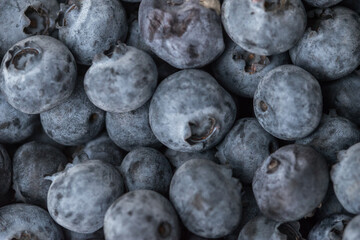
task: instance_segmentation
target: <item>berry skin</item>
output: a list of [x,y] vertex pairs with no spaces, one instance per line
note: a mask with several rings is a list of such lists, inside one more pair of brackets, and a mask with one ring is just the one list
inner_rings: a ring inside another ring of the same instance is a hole
[[52,177],[53,181],[49,190],[47,200],[48,210],[53,219],[60,225],[72,231],[83,233],[92,233],[100,229],[103,225],[103,221],[105,213],[109,206],[120,196],[124,193],[123,181],[121,176],[117,169],[111,165],[98,160],[94,160],[68,167],[62,172]]
[[66,44],[73,53],[78,63],[84,65],[90,65],[95,55],[108,49],[119,40],[125,40],[128,28],[125,11],[119,0],[70,0],[65,4],[61,4],[57,25],[59,32],[59,39]]
[[241,198],[241,185],[237,179],[233,178],[231,169],[225,167],[204,159],[193,159],[188,161],[178,168],[172,179],[170,187],[170,199],[186,228],[193,233],[201,237],[210,238],[217,238],[226,236],[236,229],[240,222],[242,209]]
[[356,240],[360,238],[360,217],[359,215],[355,217],[350,221],[345,229],[343,236],[343,240]]
[[258,169],[255,174],[252,185],[254,194],[261,212],[267,217],[276,221],[281,222],[295,221],[304,217],[318,207],[324,198],[328,188],[329,176],[325,159],[311,147],[303,145],[292,144],[284,146],[273,153],[266,159]]
[[84,86],[86,93],[92,103],[101,109],[110,112],[118,113],[127,112],[137,109],[146,103],[150,99],[154,92],[157,85],[157,68],[151,57],[145,52],[124,44],[118,43],[112,50],[96,55],[91,66],[85,75]]
[[255,115],[261,126],[272,135],[283,140],[296,140],[307,136],[316,129],[321,119],[323,102],[320,86],[317,80],[310,74],[304,70],[294,65],[282,65],[267,73],[265,77],[260,82],[254,96],[253,102]]
[[212,161],[219,164],[219,160],[215,157],[216,151],[214,148],[201,152],[180,152],[167,148],[164,154],[167,158],[174,168],[178,168],[186,162],[193,159],[206,159]]
[[317,223],[312,229],[309,234],[307,239],[310,240],[337,240],[337,239],[341,240],[343,236],[344,229],[351,219],[351,217],[347,215],[340,214],[336,214],[324,219],[320,222]]
[[200,70],[183,70],[170,76],[161,82],[155,92],[151,101],[149,114],[150,124],[152,130],[159,141],[169,148],[177,151],[188,152],[203,151],[209,149],[219,143],[219,142],[230,129],[235,120],[236,114],[236,107],[233,99],[216,81],[210,74]]
[[120,239],[133,240],[180,240],[181,230],[180,224],[174,208],[168,200],[160,194],[150,190],[136,190],[125,194],[114,202],[109,208],[106,213],[104,221],[104,231],[106,240],[116,240]]
[[27,38],[17,43],[8,50],[3,59],[0,70],[0,84],[1,90],[9,104],[20,111],[29,114],[37,114],[48,110],[58,105],[66,100],[71,94],[75,86],[76,80],[77,69],[73,55],[71,53],[64,44],[54,38],[46,36],[40,35]]
[[306,26],[306,12],[301,0],[244,0],[240,1],[236,0],[224,0],[222,7],[222,21],[226,31],[232,40],[242,48],[249,52],[266,56],[279,54],[285,52],[294,46],[304,33]]

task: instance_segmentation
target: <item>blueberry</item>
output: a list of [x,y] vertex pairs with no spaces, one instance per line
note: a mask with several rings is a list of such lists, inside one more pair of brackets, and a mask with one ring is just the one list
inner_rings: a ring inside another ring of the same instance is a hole
[[121,148],[127,151],[131,151],[137,147],[158,147],[162,145],[157,139],[153,133],[150,127],[149,122],[149,111],[150,101],[141,107],[133,111],[125,113],[114,113],[106,112],[106,128],[109,135],[113,142]]
[[193,233],[201,237],[212,238],[223,237],[236,229],[240,222],[242,209],[241,200],[241,185],[238,180],[232,177],[232,170],[205,159],[193,159],[188,161],[178,168],[171,181],[170,190],[170,199],[186,228]]
[[314,7],[322,8],[326,8],[337,4],[343,0],[304,0],[306,3]]
[[73,146],[87,142],[95,137],[102,129],[104,125],[105,115],[104,111],[103,111],[92,104],[88,98],[83,88],[81,79],[79,79],[76,87],[70,98],[63,103],[50,110],[47,111],[40,114],[41,123],[48,136],[60,144]]
[[139,22],[140,32],[145,42],[155,54],[176,68],[194,68],[201,67],[211,62],[224,51],[224,44],[220,15],[220,0],[168,0],[142,0],[140,4],[139,13]]
[[226,48],[223,54],[212,64],[212,68],[215,78],[228,90],[242,97],[253,98],[257,85],[267,72],[278,66],[289,63],[290,59],[287,53],[270,56],[258,55],[244,50],[229,39],[226,41]]
[[338,155],[338,163],[333,166],[331,172],[331,179],[334,185],[334,190],[337,197],[340,202],[345,209],[349,212],[355,214],[360,214],[360,192],[356,190],[359,188],[360,174],[360,143],[358,143],[348,148],[350,149],[340,151]]
[[90,160],[99,160],[107,162],[115,166],[119,166],[123,160],[125,156],[125,152],[119,148],[113,142],[106,133],[104,133],[92,141],[87,142],[85,146],[78,152],[74,158],[73,163],[75,164],[83,162]]
[[277,140],[263,129],[255,118],[244,118],[237,121],[221,143],[216,147],[218,151],[217,151],[216,155],[221,164],[229,165],[233,170],[233,175],[238,178],[239,178],[242,183],[251,183],[256,170],[266,158],[270,154],[278,149],[278,145]]
[[123,194],[124,190],[122,177],[115,167],[107,163],[95,160],[75,165],[67,168],[62,172],[54,176],[48,193],[47,202],[49,213],[56,222],[69,230],[81,233],[92,233],[103,227],[103,219],[107,209],[119,196]]
[[313,76],[301,68],[291,65],[284,65],[274,69],[267,73],[265,77],[260,82],[254,96],[254,109],[256,117],[262,127],[269,133],[278,138],[285,140],[293,140],[305,137],[315,130],[321,120],[322,112],[322,95],[319,83]]
[[119,40],[125,40],[128,27],[124,8],[123,8],[119,0],[70,0],[65,4],[60,4],[61,8],[57,22],[57,27],[59,31],[59,39],[66,44],[73,53],[78,63],[85,65],[91,65],[92,60],[96,54],[107,50]]
[[86,93],[92,103],[98,107],[106,111],[119,113],[132,111],[142,106],[150,99],[154,92],[157,85],[157,69],[155,64],[151,57],[145,52],[124,44],[118,43],[114,48],[109,51],[96,55],[91,66],[85,75],[84,84]]
[[341,240],[343,235],[344,230],[346,226],[351,219],[351,217],[347,215],[340,214],[336,214],[324,219],[320,222],[315,225],[310,232],[307,239],[310,240]]
[[132,46],[138,49],[146,52],[152,57],[156,57],[156,55],[152,52],[150,47],[147,45],[146,44],[144,40],[141,36],[140,31],[138,18],[138,14],[136,11],[136,14],[130,16],[128,21],[129,23],[128,35],[127,36],[126,45],[131,46]]
[[346,118],[347,118],[356,124],[360,126],[360,109],[358,103],[360,100],[360,95],[357,93],[360,88],[360,71],[355,71],[347,76],[338,80],[330,82],[330,83],[324,86],[323,90],[325,98],[325,102],[329,104],[331,108],[332,107],[336,109],[337,114]]
[[292,144],[282,147],[268,157],[262,164],[255,174],[252,185],[256,201],[262,213],[267,217],[276,221],[281,222],[293,221],[301,219],[313,211],[318,206],[324,198],[328,188],[329,176],[325,159],[311,147],[303,145]]
[[164,152],[165,155],[169,160],[173,167],[177,169],[178,168],[186,162],[192,159],[206,159],[212,161],[219,164],[219,160],[215,157],[216,151],[215,149],[211,149],[201,152],[181,152],[173,150],[169,148]]
[[128,190],[131,191],[142,189],[152,190],[163,194],[167,194],[169,189],[171,179],[173,174],[172,171],[171,166],[165,156],[158,151],[154,149],[150,148],[140,147],[133,150],[127,154],[122,163],[119,169],[121,173],[124,178],[125,184]]
[[298,222],[280,223],[269,219],[263,216],[258,216],[247,223],[241,231],[238,240],[282,240],[286,239],[291,240],[299,240],[303,238],[299,232],[300,226]]
[[301,0],[245,0],[241,1],[235,0],[225,0],[222,6],[222,20],[225,30],[235,43],[247,51],[259,55],[273,55],[285,52],[294,46],[304,33],[306,26],[306,13]]
[[0,198],[3,194],[4,196],[9,190],[11,185],[11,181],[12,165],[11,160],[4,146],[0,145]]
[[360,62],[360,16],[355,12],[349,9],[342,7],[333,7],[335,8],[315,9],[308,12],[309,23],[305,33],[295,47],[290,50],[290,56],[293,63],[303,68],[311,73],[319,80],[325,81],[334,80],[345,76],[349,74],[359,66]]
[[343,240],[358,240],[360,237],[360,217],[359,215],[355,217],[350,221],[345,229],[343,236]]
[[59,9],[59,3],[55,0],[14,0],[10,1],[1,1],[0,12],[0,60],[9,48],[17,42],[33,35],[47,35],[51,33],[55,27],[55,21],[57,12]]
[[64,237],[60,227],[54,222],[46,211],[40,207],[27,204],[12,204],[0,208],[0,224],[1,228],[0,235],[0,239],[9,240],[23,240],[27,239],[36,240],[64,240]]
[[187,152],[202,151],[209,149],[217,144],[225,135],[230,129],[235,120],[236,114],[236,109],[235,104],[232,98],[216,81],[210,74],[200,70],[183,70],[174,74],[163,80],[156,90],[151,101],[149,115],[150,125],[156,137],[167,147],[177,151]]
[[104,221],[104,231],[106,240],[116,240],[121,239],[132,240],[149,239],[180,240],[180,235],[181,231],[178,218],[174,209],[170,202],[160,194],[150,190],[137,190],[125,194],[114,202],[109,208],[106,213]]
[[309,145],[319,152],[325,157],[329,164],[334,164],[337,160],[336,156],[339,151],[345,149],[354,144],[360,141],[360,131],[358,127],[347,119],[340,117],[323,115],[322,119],[317,129],[313,133],[306,137],[302,139],[297,140],[296,143]]
[[51,181],[45,179],[46,176],[49,176],[63,170],[67,162],[66,156],[59,150],[51,145],[35,142],[29,142],[19,147],[13,158],[13,188],[15,191],[15,196],[18,201],[41,206],[46,209],[47,196]]
[[30,114],[36,114],[48,110],[65,101],[71,94],[75,86],[76,78],[76,66],[75,61],[71,53],[63,43],[51,37],[40,35],[27,38],[17,43],[9,49],[3,59],[0,70],[0,84],[1,90],[9,104],[22,112]]

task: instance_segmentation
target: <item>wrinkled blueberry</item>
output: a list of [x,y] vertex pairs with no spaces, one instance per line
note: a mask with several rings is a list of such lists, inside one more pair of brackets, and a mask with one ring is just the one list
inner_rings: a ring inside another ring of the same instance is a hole
[[291,59],[294,64],[303,68],[313,74],[317,79],[322,81],[333,80],[343,77],[351,73],[360,63],[360,16],[355,12],[349,9],[342,7],[334,7],[336,8],[316,9],[307,13],[309,18],[307,30],[295,47],[290,50],[290,55]]
[[258,55],[246,51],[229,39],[226,43],[226,48],[224,53],[212,64],[212,68],[215,78],[228,90],[242,97],[252,98],[259,83],[266,73],[278,66],[289,63],[290,59],[287,53],[270,56]]
[[356,240],[360,239],[360,217],[359,215],[355,217],[348,223],[348,224],[343,234],[343,240]]
[[9,1],[2,1],[0,5],[0,56],[0,60],[9,48],[17,42],[33,35],[47,35],[51,33],[55,27],[55,21],[57,12],[59,9],[59,3],[55,0],[13,0]]
[[127,151],[131,151],[137,147],[158,147],[162,145],[157,139],[153,133],[150,127],[149,122],[149,111],[150,101],[141,107],[133,111],[125,113],[114,113],[106,112],[106,128],[109,136],[116,145],[123,149]]
[[262,213],[267,217],[280,222],[294,221],[302,218],[314,210],[321,202],[324,198],[328,188],[329,176],[325,159],[311,147],[303,145],[292,144],[282,147],[272,154],[263,162],[261,166],[256,172],[252,184],[255,197],[258,205]]
[[35,142],[29,142],[18,148],[13,158],[13,188],[15,191],[16,200],[27,203],[41,206],[46,209],[47,196],[51,181],[44,178],[63,170],[67,162],[66,156],[59,150],[51,145]]
[[151,190],[137,190],[125,194],[114,202],[109,208],[106,213],[104,221],[104,231],[106,240],[115,240],[124,239],[129,240],[150,239],[179,240],[180,238],[181,229],[179,223],[175,210],[169,201],[161,195]]
[[53,221],[47,212],[43,209],[37,206],[26,204],[12,204],[0,208],[0,224],[1,228],[0,235],[0,239],[7,240],[50,240],[64,240],[64,237],[60,227]]
[[237,121],[221,143],[216,147],[217,149],[216,157],[219,159],[221,164],[228,165],[233,169],[233,175],[238,178],[239,178],[242,183],[251,183],[256,170],[267,157],[278,149],[278,145],[277,140],[263,129],[255,118],[244,118]]
[[0,72],[0,82],[1,90],[9,104],[15,108],[25,113],[32,114],[36,114],[48,110],[65,101],[71,94],[75,86],[77,69],[73,56],[63,43],[51,37],[40,35],[27,38],[17,43],[8,50],[2,61]]
[[216,145],[225,135],[230,129],[235,120],[236,114],[236,107],[233,99],[216,81],[210,74],[200,70],[183,70],[170,76],[161,82],[155,92],[151,101],[149,115],[150,125],[156,137],[165,145],[173,150],[185,152],[203,151]]
[[12,162],[4,146],[0,145],[0,196],[4,195],[9,191],[11,184],[12,163]]
[[358,143],[348,148],[350,149],[340,151],[338,155],[338,163],[333,166],[331,172],[331,179],[334,185],[334,190],[337,197],[340,202],[345,209],[349,212],[355,214],[360,214],[360,191],[358,190],[360,186],[359,184],[360,178],[360,143]]
[[145,52],[124,44],[118,43],[112,50],[96,55],[91,66],[85,75],[84,86],[86,93],[92,103],[101,109],[110,112],[115,112],[119,113],[132,111],[142,106],[150,99],[154,92],[157,85],[157,68],[151,57]]
[[322,95],[319,83],[313,76],[301,68],[291,65],[283,65],[272,70],[261,80],[255,93],[253,103],[256,117],[262,127],[269,133],[278,138],[285,140],[293,140],[305,137],[315,130],[321,120],[322,112]]
[[193,159],[206,159],[212,161],[219,164],[219,160],[215,157],[216,151],[215,149],[211,149],[201,152],[181,152],[173,150],[169,148],[167,148],[164,154],[169,160],[173,167],[177,169],[178,168],[186,162]]
[[119,196],[123,194],[124,190],[122,177],[115,167],[107,163],[95,160],[84,163],[77,164],[66,169],[62,172],[54,176],[48,194],[47,202],[49,213],[56,222],[69,230],[81,233],[92,233],[103,227],[103,219],[107,209]]
[[325,157],[329,164],[334,164],[337,159],[337,153],[341,150],[346,149],[356,143],[360,141],[360,131],[358,127],[347,119],[340,117],[323,115],[322,119],[317,129],[313,133],[306,137],[302,139],[297,140],[296,143],[301,144],[309,145],[319,152]]
[[222,6],[222,21],[226,31],[233,41],[246,51],[260,55],[271,55],[283,53],[293,47],[302,36],[306,27],[306,13],[301,0],[244,0],[240,1],[236,0],[225,0]]
[[301,240],[302,237],[299,231],[300,226],[298,222],[280,223],[269,219],[263,216],[258,216],[247,223],[241,231],[238,240],[297,240]]
[[73,53],[78,63],[85,65],[91,65],[92,60],[96,54],[107,50],[119,40],[125,40],[128,26],[127,27],[126,13],[119,0],[68,0],[66,4],[60,4],[61,9],[57,21],[57,27],[59,31],[59,39],[66,44]]
[[336,214],[324,219],[320,222],[315,225],[310,232],[307,239],[310,240],[342,240],[343,233],[346,226],[351,219],[351,217],[347,215],[340,214]]
[[140,147],[133,150],[127,154],[123,160],[121,165],[119,169],[125,181],[125,185],[129,191],[132,191],[142,189],[152,190],[163,194],[167,194],[168,192],[172,176],[173,175],[170,163],[168,161],[165,156],[158,151],[154,149],[150,148]]
[[324,86],[323,90],[325,98],[325,102],[329,104],[331,108],[332,107],[336,109],[337,114],[346,118],[359,125],[360,125],[360,108],[358,104],[360,101],[359,88],[360,90],[360,71],[355,71],[347,76],[338,80],[330,82],[330,83]]
[[240,223],[242,209],[241,200],[241,185],[238,180],[232,177],[232,170],[225,167],[204,159],[193,159],[188,161],[178,168],[172,179],[170,187],[170,199],[186,228],[193,233],[202,237],[211,238],[222,237],[232,232]]
[[71,96],[63,103],[50,110],[44,112],[40,114],[41,123],[48,136],[57,142],[63,145],[76,145],[88,142],[96,136],[103,128],[105,119],[105,112],[93,105],[88,98],[83,88],[81,79],[80,78],[75,89]]
[[194,68],[201,67],[211,62],[224,51],[224,42],[222,32],[220,13],[220,0],[142,0],[140,4],[139,13],[139,22],[140,32],[145,42],[155,54],[176,68]]

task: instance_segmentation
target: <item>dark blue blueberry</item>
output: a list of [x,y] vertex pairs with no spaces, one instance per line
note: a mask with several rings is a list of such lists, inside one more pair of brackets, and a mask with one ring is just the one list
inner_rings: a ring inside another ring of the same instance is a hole
[[346,226],[348,224],[351,219],[351,217],[347,215],[340,214],[336,214],[322,220],[322,221],[317,223],[312,229],[309,234],[307,239],[310,240],[342,240],[343,233]]
[[41,123],[48,136],[60,144],[73,146],[85,143],[97,136],[104,127],[105,113],[90,102],[83,88],[81,79],[79,79],[77,86],[71,96],[63,103],[47,111],[40,114]]
[[125,194],[114,202],[109,208],[106,213],[104,221],[104,231],[106,240],[117,240],[121,239],[132,240],[148,239],[175,240],[180,240],[181,231],[180,224],[176,213],[173,207],[169,201],[159,193],[149,190],[137,190]]
[[1,90],[9,104],[24,113],[33,114],[41,113],[54,107],[65,101],[71,94],[75,86],[77,70],[73,56],[64,44],[54,38],[46,36],[40,35],[27,38],[17,43],[8,50],[2,61],[0,72],[0,82]]
[[125,185],[129,191],[131,191],[143,189],[152,190],[163,194],[167,194],[169,189],[170,184],[173,173],[172,172],[171,166],[165,156],[158,151],[154,149],[150,148],[140,147],[133,150],[127,154],[123,160],[121,165],[119,169],[125,181]]
[[149,115],[150,125],[156,137],[165,145],[173,150],[185,152],[203,151],[209,149],[218,144],[225,135],[230,129],[235,120],[236,114],[236,107],[233,99],[216,81],[210,74],[200,70],[183,70],[170,76],[161,82],[156,90],[151,102]]
[[63,170],[67,162],[66,156],[58,149],[48,144],[36,142],[29,142],[18,148],[13,158],[13,188],[15,191],[15,197],[17,201],[38,205],[46,209],[47,196],[51,181],[44,178]]
[[324,198],[328,188],[329,176],[326,161],[319,153],[309,146],[293,144],[282,147],[268,157],[262,164],[255,174],[252,185],[256,201],[262,213],[267,217],[276,221],[281,222],[293,221],[298,220],[306,216],[319,206]]
[[321,120],[323,103],[321,89],[317,80],[310,74],[304,70],[294,65],[284,65],[274,69],[267,73],[265,77],[260,82],[254,96],[253,102],[255,115],[261,126],[268,132],[279,139],[288,140],[293,140],[305,137],[315,130]]
[[212,161],[219,164],[219,160],[215,157],[216,151],[217,150],[213,148],[202,152],[181,152],[173,150],[169,148],[164,152],[165,155],[169,160],[173,167],[177,169],[178,168],[186,162],[193,159],[206,159]]
[[186,228],[193,233],[202,237],[211,238],[223,237],[229,234],[236,229],[240,222],[242,209],[241,198],[241,185],[237,179],[233,178],[231,169],[222,166],[205,159],[193,159],[188,161],[178,168],[172,179],[170,187],[170,199]]
[[78,63],[85,65],[91,65],[92,60],[97,53],[100,53],[108,49],[119,40],[125,40],[128,28],[125,11],[120,1],[116,0],[70,0],[65,4],[61,4],[60,9],[59,16],[57,20],[57,27],[59,31],[59,39],[66,44],[73,53]]
[[53,221],[48,213],[43,209],[37,206],[26,204],[12,204],[0,208],[0,224],[1,228],[0,235],[0,239],[7,240],[24,240],[28,239],[35,240],[64,240],[64,237],[61,228]]
[[103,225],[105,213],[109,206],[120,196],[124,193],[123,181],[121,176],[117,169],[110,164],[100,161],[95,160],[67,167],[64,171],[53,176],[53,181],[50,187],[47,200],[48,210],[53,219],[60,225],[69,230],[81,233],[92,233],[100,229]]
[[289,63],[290,59],[287,53],[270,56],[258,55],[246,51],[229,39],[226,41],[226,48],[224,53],[212,64],[212,68],[215,78],[228,90],[242,97],[252,98],[259,83],[266,73],[278,66]]
[[222,6],[222,21],[226,31],[233,41],[246,51],[260,55],[271,55],[283,53],[293,47],[302,36],[306,27],[306,13],[301,0],[225,0]]
[[255,172],[264,160],[272,153],[278,149],[278,145],[277,140],[263,129],[255,118],[244,118],[237,121],[221,143],[216,146],[217,150],[216,156],[220,161],[221,164],[228,165],[233,169],[233,175],[238,178],[243,183],[251,184]]
[[201,67],[211,62],[224,51],[224,42],[222,32],[220,13],[220,1],[218,0],[159,0],[142,0],[140,4],[139,13],[139,22],[140,32],[145,42],[155,54],[176,68],[194,68]]
[[152,131],[149,124],[149,111],[150,101],[139,108],[133,111],[128,112],[124,113],[114,113],[106,112],[106,128],[109,136],[116,145],[123,149],[127,151],[131,151],[137,147],[158,147],[162,145],[155,136]]
[[355,12],[347,8],[341,7],[335,7],[333,8],[319,9],[311,10],[308,14],[309,22],[307,30],[295,47],[290,50],[290,55],[291,59],[294,64],[303,68],[311,73],[319,80],[325,81],[334,80],[348,75],[358,67],[360,63],[360,16]]

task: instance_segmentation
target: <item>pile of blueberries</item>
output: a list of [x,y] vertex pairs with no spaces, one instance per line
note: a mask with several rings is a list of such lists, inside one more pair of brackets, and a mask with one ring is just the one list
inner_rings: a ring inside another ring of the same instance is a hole
[[199,240],[204,239],[243,240],[360,240],[360,0],[0,0],[0,240]]

